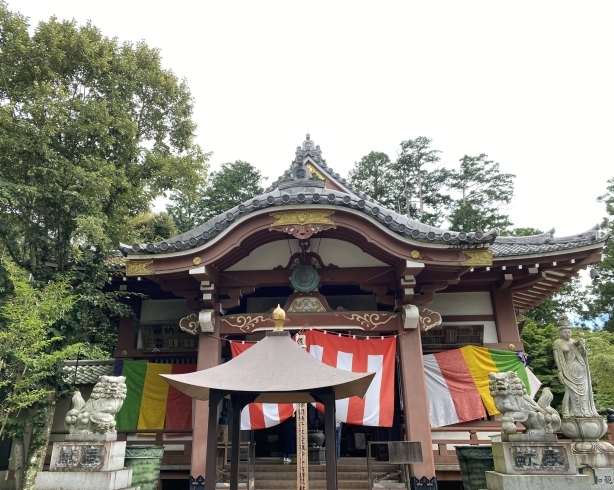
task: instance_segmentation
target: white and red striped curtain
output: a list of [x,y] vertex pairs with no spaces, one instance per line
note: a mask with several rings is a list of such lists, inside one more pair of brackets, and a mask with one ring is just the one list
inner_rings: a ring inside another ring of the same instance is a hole
[[[352,397],[336,401],[336,419],[341,422],[357,425],[391,427],[393,422],[394,402],[394,378],[396,343],[396,337],[373,337],[362,340],[312,330],[306,332],[306,343],[308,352],[315,358],[328,365],[347,371],[363,373],[372,372],[376,374],[364,398]],[[275,426],[290,417],[294,411],[294,404],[273,404],[251,403],[243,409],[241,416],[241,430],[255,430]],[[239,355],[254,344],[250,343],[231,342],[232,357]],[[315,404],[318,409],[324,409],[320,404]]]
[[[255,403],[250,403],[241,411],[241,430],[252,430],[263,429],[277,425],[289,418],[294,412],[294,404]],[[244,352],[255,344],[251,343],[230,342],[231,352],[233,358]]]
[[[306,332],[306,341],[308,352],[317,359],[326,364],[343,370],[360,373],[375,373],[375,376],[364,398],[352,397],[336,401],[336,419],[340,422],[357,425],[391,427],[393,422],[394,402],[394,379],[396,344],[396,337],[372,337],[360,340],[353,338],[311,330]],[[318,409],[322,407],[317,403]]]

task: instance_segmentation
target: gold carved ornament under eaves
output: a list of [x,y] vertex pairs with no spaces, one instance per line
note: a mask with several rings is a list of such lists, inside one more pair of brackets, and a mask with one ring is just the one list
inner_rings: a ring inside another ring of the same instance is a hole
[[491,250],[487,249],[475,249],[471,250],[462,250],[462,253],[468,257],[468,259],[461,263],[461,265],[474,267],[479,266],[491,266],[493,261],[493,255]]
[[147,266],[153,263],[153,260],[125,260],[126,276],[142,276],[153,275],[156,273],[154,271],[147,269]]
[[290,211],[275,213],[270,213],[270,216],[277,218],[275,222],[271,224],[271,227],[277,227],[291,225],[322,224],[325,225],[334,225],[335,223],[330,219],[328,217],[334,214],[334,211],[321,211]]
[[319,178],[323,180],[327,180],[326,176],[313,165],[309,163],[305,165],[309,171],[309,174],[314,174]]
[[288,308],[288,313],[319,313],[327,311],[318,298],[310,297],[300,297],[294,299],[289,309]]

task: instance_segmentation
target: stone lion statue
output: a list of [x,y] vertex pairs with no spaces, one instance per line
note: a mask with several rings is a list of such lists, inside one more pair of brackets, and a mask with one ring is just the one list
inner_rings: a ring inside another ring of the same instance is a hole
[[525,386],[515,372],[501,372],[497,373],[491,372],[489,376],[489,389],[496,407],[502,413],[502,432],[507,435],[516,434],[516,422],[521,422],[526,428],[526,434],[541,434],[552,433],[561,427],[561,419],[556,410],[550,407],[553,396],[549,388],[543,388],[541,396],[537,402],[528,396]]
[[87,436],[93,434],[115,434],[115,415],[120,409],[126,396],[126,377],[101,376],[94,388],[88,402],[84,401],[80,391],[74,392],[72,400],[73,408],[66,414],[65,425],[71,435],[80,435]]

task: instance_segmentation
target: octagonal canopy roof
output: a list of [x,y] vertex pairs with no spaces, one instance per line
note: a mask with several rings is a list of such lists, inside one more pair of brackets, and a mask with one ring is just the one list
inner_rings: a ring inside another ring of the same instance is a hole
[[328,366],[314,358],[290,338],[289,332],[270,333],[265,338],[239,356],[221,365],[208,369],[185,374],[169,375],[161,375],[169,384],[188,396],[201,400],[209,400],[209,390],[213,389],[228,393],[239,393],[258,394],[256,402],[271,403],[311,402],[315,400],[308,394],[326,388],[334,388],[335,400],[356,396],[363,398],[376,373],[353,373]]

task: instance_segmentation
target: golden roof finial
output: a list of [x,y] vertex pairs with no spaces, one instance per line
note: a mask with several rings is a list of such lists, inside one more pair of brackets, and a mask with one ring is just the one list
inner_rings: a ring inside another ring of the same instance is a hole
[[281,308],[279,304],[278,304],[277,308],[273,311],[272,315],[272,319],[275,326],[273,330],[275,332],[283,332],[283,326],[286,321],[286,315],[285,311]]

